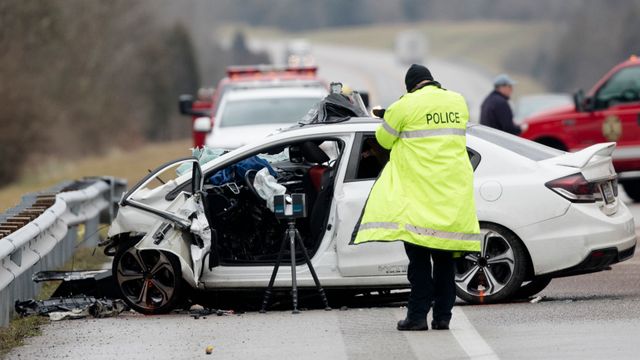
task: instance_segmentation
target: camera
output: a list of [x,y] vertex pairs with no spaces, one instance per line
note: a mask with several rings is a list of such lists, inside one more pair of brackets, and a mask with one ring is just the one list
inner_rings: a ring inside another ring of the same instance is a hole
[[295,194],[274,195],[274,213],[277,219],[291,219],[304,218],[307,216],[306,211],[306,199],[304,193],[293,193]]

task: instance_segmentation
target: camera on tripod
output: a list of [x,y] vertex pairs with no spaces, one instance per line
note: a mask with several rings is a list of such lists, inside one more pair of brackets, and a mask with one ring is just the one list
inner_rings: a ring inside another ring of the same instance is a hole
[[277,219],[291,219],[304,218],[307,216],[306,209],[306,199],[304,193],[293,193],[295,194],[274,195],[274,213]]
[[305,193],[294,193],[294,194],[274,195],[274,213],[277,219],[287,219],[287,225],[275,265],[268,285],[264,296],[260,312],[264,314],[268,305],[279,268],[286,251],[286,245],[289,244],[289,250],[291,271],[292,289],[292,296],[293,314],[299,313],[298,308],[298,298],[296,268],[296,244],[299,246],[314,282],[317,290],[325,306],[325,310],[330,310],[326,295],[321,285],[310,258],[299,233],[296,227],[296,219],[306,217]]

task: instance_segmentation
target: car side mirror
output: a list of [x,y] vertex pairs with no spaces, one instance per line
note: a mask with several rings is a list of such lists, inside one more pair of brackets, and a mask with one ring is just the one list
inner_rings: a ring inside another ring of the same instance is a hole
[[591,97],[585,97],[582,102],[582,110],[590,112],[594,110],[595,103],[594,105],[594,99]]
[[212,129],[212,123],[211,118],[207,117],[199,117],[194,121],[193,126],[193,131],[196,132],[209,133]]
[[179,110],[181,114],[186,115],[191,115],[191,111],[193,110],[193,96],[188,94],[184,94],[179,96]]
[[585,97],[584,92],[581,88],[580,90],[573,94],[573,99],[576,113],[577,112],[581,112],[585,111]]
[[194,109],[193,107],[194,103],[194,99],[192,95],[187,94],[179,95],[179,110],[180,114],[184,115],[199,116],[204,116],[208,115],[208,111],[201,109]]

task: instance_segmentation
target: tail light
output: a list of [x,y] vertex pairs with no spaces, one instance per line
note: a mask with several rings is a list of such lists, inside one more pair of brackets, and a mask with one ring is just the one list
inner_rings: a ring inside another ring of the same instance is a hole
[[545,186],[572,202],[581,203],[587,203],[594,202],[600,198],[600,191],[598,185],[595,183],[591,183],[586,180],[582,174],[578,173],[573,175],[568,176],[547,182]]

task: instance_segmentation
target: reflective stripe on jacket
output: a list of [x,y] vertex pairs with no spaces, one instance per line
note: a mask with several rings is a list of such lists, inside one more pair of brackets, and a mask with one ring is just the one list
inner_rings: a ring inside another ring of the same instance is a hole
[[466,149],[466,125],[469,116],[465,100],[460,94],[433,86],[427,86],[405,95],[386,110],[383,122],[376,131],[376,137],[381,146],[391,150],[390,159],[372,189],[354,239],[355,244],[371,241],[404,241],[435,249],[455,251],[480,251],[480,235],[473,193],[473,172]]

